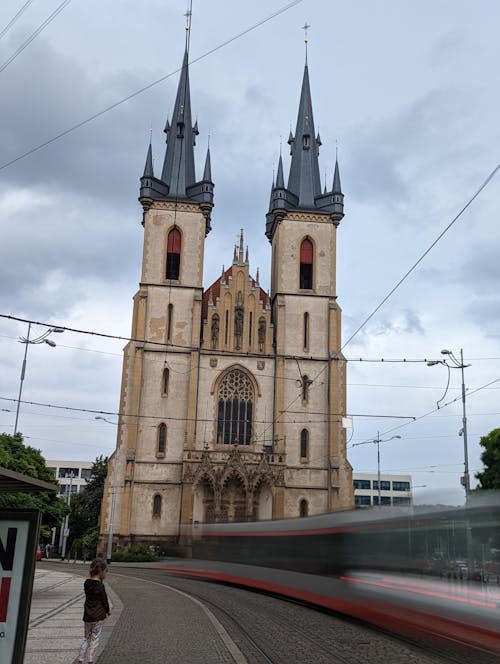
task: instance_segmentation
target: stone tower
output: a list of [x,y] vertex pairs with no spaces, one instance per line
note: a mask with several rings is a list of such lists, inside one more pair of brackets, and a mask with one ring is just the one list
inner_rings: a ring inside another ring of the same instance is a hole
[[346,458],[345,437],[342,421],[346,409],[345,362],[341,352],[341,312],[336,300],[336,230],[344,215],[339,166],[336,160],[332,190],[321,192],[318,157],[321,138],[315,132],[307,62],[305,64],[295,135],[290,132],[289,140],[291,160],[287,187],[284,180],[282,156],[280,156],[276,180],[272,188],[269,211],[267,215],[266,234],[272,246],[271,297],[275,336],[276,374],[284,379],[277,382],[275,401],[275,439],[277,452],[286,451],[289,471],[284,513],[290,513],[292,504],[297,502],[304,486],[308,487],[307,501],[303,505],[303,511],[312,514],[352,507],[352,469]]

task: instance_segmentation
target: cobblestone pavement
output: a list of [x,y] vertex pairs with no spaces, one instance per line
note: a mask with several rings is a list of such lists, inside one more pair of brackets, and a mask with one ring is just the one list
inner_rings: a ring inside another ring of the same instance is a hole
[[[83,624],[82,620],[84,599],[83,586],[83,578],[88,572],[87,566],[81,565],[75,568],[64,563],[48,563],[44,562],[37,565],[33,590],[28,634],[25,653],[24,664],[68,664],[76,658],[83,635]],[[114,592],[107,587],[113,616],[105,623],[101,642],[105,642],[118,618],[121,608],[121,602]]]

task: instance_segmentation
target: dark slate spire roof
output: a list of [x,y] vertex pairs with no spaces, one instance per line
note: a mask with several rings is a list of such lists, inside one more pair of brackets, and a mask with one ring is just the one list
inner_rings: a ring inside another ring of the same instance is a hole
[[194,153],[193,148],[198,129],[192,125],[189,78],[188,63],[188,51],[185,50],[173,113],[169,124],[168,120],[165,129],[167,140],[167,146],[161,179],[169,187],[169,195],[185,198],[187,188],[195,183]]
[[186,46],[172,116],[166,122],[164,131],[167,137],[167,145],[161,178],[155,177],[153,173],[152,148],[149,146],[144,174],[141,178],[140,199],[145,210],[155,200],[188,200],[198,202],[207,222],[207,233],[210,229],[210,212],[213,206],[213,195],[214,187],[211,172],[210,150],[207,150],[203,179],[197,182],[195,172],[194,148],[199,131],[197,121],[192,124],[188,62],[188,50]]
[[206,157],[204,170],[203,177],[203,181],[212,182],[211,167],[210,148],[207,148],[207,152]]
[[278,224],[286,216],[288,211],[297,211],[304,210],[328,216],[334,224],[338,224],[343,217],[343,195],[341,191],[339,168],[336,160],[332,191],[321,191],[319,164],[319,147],[322,143],[319,133],[315,133],[308,69],[306,61],[303,78],[295,135],[290,131],[288,142],[290,146],[291,162],[287,187],[284,184],[282,157],[280,153],[277,177],[271,192],[269,211],[266,216],[266,235],[271,241]]
[[295,135],[291,143],[291,151],[292,157],[287,189],[298,197],[298,208],[315,208],[315,197],[321,194],[321,186],[318,160],[319,146],[315,134],[309,79],[307,64],[305,66]]
[[342,194],[340,178],[338,162],[336,158],[334,176],[332,189],[332,193],[335,194]]
[[152,150],[152,146],[150,142],[148,149],[146,161],[144,170],[143,177],[147,177],[150,178],[154,177],[153,167]]

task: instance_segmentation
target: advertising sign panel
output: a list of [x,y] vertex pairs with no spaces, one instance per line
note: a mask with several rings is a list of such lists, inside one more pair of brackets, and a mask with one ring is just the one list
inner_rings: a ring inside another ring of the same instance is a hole
[[9,510],[0,512],[0,663],[5,664],[22,664],[24,655],[32,593],[40,519],[40,513],[36,511]]

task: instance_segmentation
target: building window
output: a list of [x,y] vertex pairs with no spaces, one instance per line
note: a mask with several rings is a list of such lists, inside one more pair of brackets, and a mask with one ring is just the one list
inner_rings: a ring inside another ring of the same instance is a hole
[[305,311],[303,321],[303,342],[304,350],[307,350],[309,346],[309,313]]
[[81,478],[87,481],[89,481],[92,477],[92,471],[89,467],[89,469],[81,469]]
[[249,314],[249,338],[248,340],[249,346],[251,349],[252,341],[252,336],[253,318],[253,314],[251,311]]
[[356,495],[355,496],[355,506],[370,506],[371,504],[370,496]]
[[309,433],[307,429],[302,429],[300,436],[300,453],[301,459],[307,459],[309,455],[308,456],[309,448]]
[[169,369],[165,367],[163,370],[162,381],[162,391],[163,395],[167,395],[168,394],[169,382]]
[[300,289],[312,289],[313,273],[313,246],[311,241],[307,238],[302,241],[300,249]]
[[229,312],[230,311],[226,310],[225,315],[225,342],[224,342],[227,347],[228,342],[229,322]]
[[393,496],[393,505],[411,505],[411,499],[408,497],[395,496],[394,498]]
[[392,485],[393,491],[410,491],[410,483],[405,481],[393,481]]
[[[389,505],[391,504],[391,500],[390,496],[381,496],[380,501],[380,505]],[[375,505],[379,505],[378,498],[378,496],[374,496],[373,499],[373,504]]]
[[61,467],[59,470],[58,477],[61,478],[67,478],[69,479],[70,477],[77,478],[79,477],[79,468],[66,468]]
[[232,444],[247,445],[251,444],[254,395],[254,388],[248,375],[239,369],[231,369],[221,380],[218,391],[217,443],[222,444]]
[[371,488],[371,481],[369,480],[355,479],[353,481],[353,486],[355,490],[357,489],[370,490]]
[[156,494],[153,499],[153,517],[160,517],[161,515],[162,503],[162,499],[160,495]]
[[166,445],[166,440],[167,428],[165,423],[161,423],[158,428],[157,454],[161,455],[165,455]]
[[167,340],[170,341],[171,339],[172,333],[173,311],[173,304],[170,303],[168,306],[167,317]]
[[[380,490],[385,491],[390,491],[390,481],[381,480],[380,485]],[[373,488],[374,490],[378,490],[378,480],[374,480],[373,483]]]
[[168,233],[167,246],[167,254],[166,279],[179,280],[181,248],[181,235],[178,229],[175,227]]
[[307,500],[303,499],[300,501],[299,508],[299,516],[302,517],[307,517],[308,515],[308,504]]

